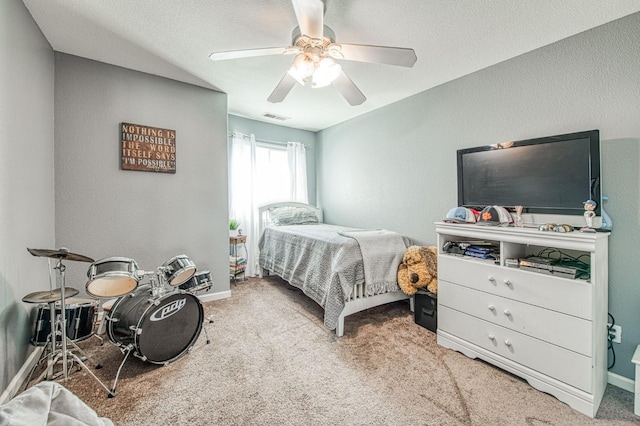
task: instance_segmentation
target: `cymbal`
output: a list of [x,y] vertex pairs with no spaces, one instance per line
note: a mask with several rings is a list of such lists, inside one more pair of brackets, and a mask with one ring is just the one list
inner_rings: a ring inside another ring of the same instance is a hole
[[43,249],[34,249],[26,248],[33,256],[42,257],[46,257],[58,259],[63,259],[73,261],[79,261],[92,263],[95,261],[92,258],[78,254],[71,253],[67,248],[63,247],[57,250]]
[[[23,297],[22,301],[29,303],[48,303],[57,301],[61,300],[61,288],[57,288],[50,291],[39,291],[31,293]],[[77,295],[79,291],[73,288],[69,287],[65,287],[65,298],[70,297]]]

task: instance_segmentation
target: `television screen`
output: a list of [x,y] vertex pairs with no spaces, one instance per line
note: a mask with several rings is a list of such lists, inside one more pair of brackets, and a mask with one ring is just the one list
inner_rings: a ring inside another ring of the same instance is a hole
[[571,215],[582,215],[584,211],[584,202],[589,199],[597,201],[596,215],[600,216],[600,163],[599,130],[590,131],[458,150],[457,155],[458,177],[458,205],[473,208],[480,208],[490,205],[500,205],[511,209],[516,205],[524,205],[524,212],[533,213]]

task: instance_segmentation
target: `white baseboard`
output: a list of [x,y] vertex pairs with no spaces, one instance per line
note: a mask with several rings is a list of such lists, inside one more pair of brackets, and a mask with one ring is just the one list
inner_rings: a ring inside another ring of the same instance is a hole
[[633,393],[635,392],[635,381],[631,379],[625,377],[614,373],[608,372],[608,383],[615,386]]
[[217,300],[219,300],[231,297],[231,293],[230,289],[225,291],[217,292],[213,293],[209,293],[201,295],[198,296],[198,299],[202,302],[207,302]]
[[20,369],[14,377],[0,397],[0,405],[4,404],[12,399],[19,390],[22,385],[28,377],[27,377],[32,368],[39,359],[44,349],[44,346],[37,346],[25,361]]

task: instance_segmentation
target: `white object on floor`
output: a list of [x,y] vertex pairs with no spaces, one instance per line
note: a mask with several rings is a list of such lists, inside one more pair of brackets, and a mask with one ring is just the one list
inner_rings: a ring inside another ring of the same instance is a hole
[[0,407],[0,426],[11,425],[37,425],[56,424],[74,426],[113,426],[113,422],[109,418],[99,417],[96,412],[70,391],[56,382],[44,381],[26,390],[5,404]]

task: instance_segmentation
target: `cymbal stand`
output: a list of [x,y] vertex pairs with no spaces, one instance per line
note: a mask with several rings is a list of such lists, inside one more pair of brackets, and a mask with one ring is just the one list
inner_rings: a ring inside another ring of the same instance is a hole
[[[53,379],[54,377],[53,372],[54,360],[56,349],[57,332],[56,327],[59,320],[57,318],[54,314],[55,312],[55,301],[48,302],[50,315],[50,332],[44,345],[42,354],[37,362],[32,367],[28,376],[24,384],[26,389],[31,381],[33,374],[38,366],[46,359],[47,361],[47,366],[42,374],[38,378],[38,382],[44,379]],[[37,332],[40,331],[39,325]],[[40,324],[39,319],[38,324]]]
[[[48,361],[48,366],[44,373],[39,377],[39,381],[50,376],[54,365],[62,358],[63,371],[62,369],[63,380],[68,380],[68,365],[69,357],[85,370],[111,395],[111,390],[106,386],[100,380],[88,367],[67,345],[68,341],[86,357],[86,356],[75,343],[68,339],[66,332],[66,314],[65,291],[65,271],[66,267],[62,262],[63,258],[60,257],[54,269],[58,270],[58,275],[60,279],[61,291],[61,312],[59,321],[52,320],[52,336],[53,348],[56,348],[57,332],[54,333],[56,321],[60,324],[61,334],[61,342],[60,349],[55,351],[56,353],[52,360]],[[55,301],[51,305],[51,317],[54,318],[55,308]]]
[[[50,340],[51,348],[47,358],[48,358],[47,367],[44,371],[47,373],[45,377],[53,377],[53,366],[54,364],[53,359],[55,355],[57,343],[56,317],[55,312],[55,300],[48,303],[49,307],[50,325],[50,333],[47,338],[47,343],[45,344],[44,353],[46,353],[47,344]],[[49,277],[50,291],[52,291],[55,287],[54,279],[52,275],[51,258],[47,259],[49,270]],[[65,290],[61,289],[61,293]]]

